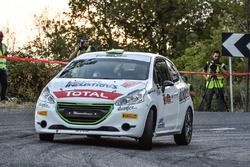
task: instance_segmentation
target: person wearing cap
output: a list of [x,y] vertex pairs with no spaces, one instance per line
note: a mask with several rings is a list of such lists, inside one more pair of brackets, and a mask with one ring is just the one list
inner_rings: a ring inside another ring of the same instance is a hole
[[91,52],[95,52],[96,50],[97,49],[93,46],[89,44],[89,39],[87,35],[85,33],[80,39],[80,43],[76,46],[75,50],[71,53],[69,59],[71,60],[76,57],[84,53]]
[[[7,76],[6,59],[4,58],[0,58],[0,76],[1,92],[1,99],[0,99],[1,101],[8,100],[8,97],[7,99],[6,95],[8,84]],[[2,31],[0,31],[0,56],[7,56],[8,52],[7,51],[7,47],[3,42],[2,44],[3,36],[4,36]]]

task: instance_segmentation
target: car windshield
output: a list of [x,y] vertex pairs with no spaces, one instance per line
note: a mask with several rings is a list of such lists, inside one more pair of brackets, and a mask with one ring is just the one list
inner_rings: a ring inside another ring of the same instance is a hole
[[149,68],[150,63],[148,62],[141,61],[137,60],[112,58],[96,58],[92,59],[88,59],[78,60],[73,62],[60,74],[59,78],[75,78],[96,79],[118,79],[141,80],[145,80],[148,78]]

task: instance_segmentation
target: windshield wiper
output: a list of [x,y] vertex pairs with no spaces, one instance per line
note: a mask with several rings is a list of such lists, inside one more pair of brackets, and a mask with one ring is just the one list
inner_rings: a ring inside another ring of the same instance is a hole
[[74,68],[73,63],[67,67],[61,74],[60,77],[61,77],[66,73],[73,69]]
[[91,58],[93,59],[88,59],[86,60],[82,63],[80,64],[83,65],[94,64],[98,61],[97,60],[96,58]]
[[72,63],[74,63],[74,67],[81,67],[85,65],[95,64],[97,61],[97,59],[95,58],[91,58],[93,59],[82,60],[78,60],[74,62]]

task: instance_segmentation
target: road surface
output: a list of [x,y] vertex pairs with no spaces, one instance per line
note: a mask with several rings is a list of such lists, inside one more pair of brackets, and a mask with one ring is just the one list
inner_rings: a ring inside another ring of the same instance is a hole
[[82,136],[60,135],[56,136],[54,142],[45,142],[39,141],[38,136],[35,132],[34,127],[34,109],[4,109],[0,108],[0,167],[48,167],[52,166],[63,167],[131,167],[163,167],[167,166],[174,167],[239,167],[250,167],[250,113],[233,113],[223,112],[219,113],[211,112],[195,112],[193,139],[190,145],[186,146],[176,146],[172,136],[153,138],[153,149],[150,151],[144,151],[136,148],[137,144],[134,139],[126,138],[121,138],[103,137],[99,139]]

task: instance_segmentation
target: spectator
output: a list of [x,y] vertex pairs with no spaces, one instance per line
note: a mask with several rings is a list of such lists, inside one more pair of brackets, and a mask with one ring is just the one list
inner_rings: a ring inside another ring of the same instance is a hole
[[[204,103],[203,110],[206,111],[210,111],[212,99],[214,94],[216,95],[216,100],[217,104],[216,107],[216,111],[223,111],[224,109],[224,104],[227,108],[224,98],[224,76],[216,75],[207,75],[205,76],[206,82],[205,86]],[[216,50],[215,50],[212,55],[212,60],[207,62],[204,68],[204,72],[208,73],[209,74],[223,74],[227,73],[225,64],[220,62],[220,51]]]
[[[5,101],[9,99],[8,98],[7,99],[6,94],[8,86],[7,76],[6,59],[4,58],[0,58],[0,76],[1,92],[1,99],[0,99],[1,101]],[[7,56],[8,52],[7,54],[7,46],[3,43],[2,42],[4,36],[2,31],[0,31],[0,56]]]
[[69,59],[71,60],[76,57],[84,53],[91,52],[97,51],[95,50],[97,49],[93,46],[89,44],[89,39],[87,35],[85,34],[80,38],[80,42],[75,48],[75,49],[70,55]]

